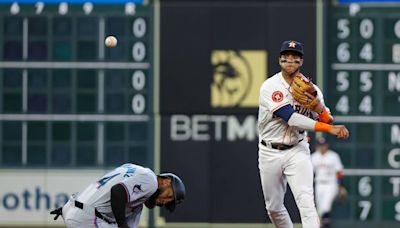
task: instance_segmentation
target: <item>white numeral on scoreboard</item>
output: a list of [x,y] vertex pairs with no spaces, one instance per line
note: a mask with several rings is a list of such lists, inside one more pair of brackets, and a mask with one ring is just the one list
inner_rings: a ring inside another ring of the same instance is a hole
[[90,2],[86,2],[85,4],[84,2],[83,9],[84,13],[87,15],[91,14],[91,13],[93,10],[93,4]]
[[345,91],[349,89],[350,83],[348,77],[349,77],[349,73],[345,71],[341,71],[337,73],[336,77],[337,81],[337,85],[336,87],[337,91]]
[[393,44],[392,47],[392,61],[395,63],[400,63],[400,44]]
[[373,22],[369,19],[363,19],[360,24],[359,31],[360,31],[360,35],[365,39],[367,39],[371,38],[374,32],[374,26]]
[[132,29],[133,33],[136,38],[140,38],[144,36],[146,32],[146,21],[142,18],[138,18],[133,22]]
[[341,62],[348,62],[350,59],[351,55],[349,49],[349,44],[347,43],[342,43],[338,45],[337,50],[337,59]]
[[15,2],[11,5],[10,9],[10,13],[14,15],[18,14],[20,11],[20,7],[17,2]]
[[370,91],[371,90],[373,86],[373,82],[371,78],[372,77],[372,73],[368,71],[364,71],[360,73],[360,90],[364,92]]
[[41,14],[43,12],[44,6],[45,6],[43,2],[37,2],[35,5],[36,11],[35,9],[36,14]]
[[344,114],[347,114],[349,111],[349,101],[347,96],[346,95],[342,95],[344,96],[341,96],[335,107],[336,111],[340,112]]
[[128,15],[134,15],[136,11],[136,7],[134,3],[130,2],[129,2],[125,4],[125,14]]
[[359,105],[359,110],[360,112],[364,112],[366,114],[370,114],[372,111],[373,110],[372,99],[370,95],[366,95],[362,100]]
[[358,185],[358,190],[360,195],[364,197],[370,196],[372,192],[371,179],[369,176],[365,176],[365,177],[360,178]]
[[137,94],[133,96],[131,104],[132,110],[135,114],[142,114],[144,112],[145,108],[145,99],[143,95],[141,94]]
[[395,216],[395,220],[400,221],[400,201],[395,204],[395,209],[396,213]]
[[400,20],[398,20],[395,24],[394,28],[394,32],[398,39],[399,37],[400,39]]
[[337,26],[338,32],[337,36],[339,39],[343,39],[348,38],[350,34],[349,21],[348,19],[339,19],[337,22]]
[[139,62],[140,61],[144,60],[146,54],[145,45],[141,42],[136,42],[132,47],[132,57],[134,60]]
[[68,13],[68,4],[65,2],[61,2],[59,6],[59,7],[58,11],[60,15],[64,15]]
[[142,91],[145,86],[146,80],[144,72],[140,70],[138,70],[133,73],[131,81],[132,87],[137,91]]
[[372,205],[370,201],[359,201],[358,204],[359,207],[361,207],[360,220],[362,221],[366,220],[368,216]]
[[362,59],[367,60],[365,61],[369,62],[373,59],[373,55],[372,46],[370,43],[368,43],[364,44],[364,45],[360,51],[359,56]]

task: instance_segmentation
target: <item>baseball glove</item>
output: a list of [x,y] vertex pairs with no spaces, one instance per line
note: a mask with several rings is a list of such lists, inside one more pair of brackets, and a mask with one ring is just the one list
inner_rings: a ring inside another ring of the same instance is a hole
[[316,96],[317,96],[317,91],[314,86],[310,79],[306,78],[303,74],[299,73],[294,78],[291,84],[291,93],[293,98],[304,107],[309,109],[315,111],[318,106],[320,105],[320,101],[319,100]]
[[337,201],[341,203],[343,203],[347,200],[348,194],[348,193],[345,187],[341,186],[339,186],[338,192],[336,198]]

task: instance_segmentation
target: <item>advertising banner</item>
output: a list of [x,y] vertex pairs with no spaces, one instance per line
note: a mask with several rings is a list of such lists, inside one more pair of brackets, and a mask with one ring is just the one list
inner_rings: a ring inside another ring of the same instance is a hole
[[[304,43],[305,59],[303,70],[307,76],[315,77],[315,6],[313,2],[297,1],[290,4],[285,4],[278,1],[244,1],[239,3],[215,2],[207,2],[163,1],[161,5],[161,53],[160,86],[161,140],[161,169],[175,172],[182,177],[187,187],[187,198],[184,204],[172,214],[162,212],[168,222],[245,223],[266,223],[268,218],[265,208],[258,171],[258,144],[257,121],[259,88],[264,80],[280,70],[278,63],[280,45],[283,41],[293,39]],[[292,197],[289,193],[286,205],[293,221],[298,223],[300,218]]]

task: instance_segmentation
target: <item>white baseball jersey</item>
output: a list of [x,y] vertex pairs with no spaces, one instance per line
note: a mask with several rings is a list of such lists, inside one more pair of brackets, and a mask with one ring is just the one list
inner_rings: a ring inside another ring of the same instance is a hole
[[343,170],[343,166],[341,162],[340,158],[337,153],[329,149],[324,155],[317,151],[312,154],[311,158],[315,175],[315,196],[317,208],[319,215],[322,216],[326,213],[330,212],[335,198],[338,192],[337,173],[338,172]]
[[[284,228],[293,227],[290,217],[284,205],[284,197],[286,190],[286,184],[288,183],[295,197],[296,203],[300,211],[303,228],[319,228],[320,224],[318,215],[314,203],[313,180],[313,173],[310,155],[309,145],[307,140],[303,140],[306,136],[306,132],[302,129],[288,125],[286,121],[281,118],[274,115],[275,111],[284,106],[290,104],[296,112],[305,116],[316,119],[317,114],[301,106],[298,102],[294,100],[290,92],[290,86],[283,77],[281,71],[268,79],[261,85],[260,92],[258,121],[259,139],[269,143],[279,143],[289,145],[295,145],[291,148],[286,150],[276,150],[259,142],[259,166],[261,181],[266,208],[271,221],[279,228],[284,227]],[[316,87],[318,98],[323,104],[323,99],[321,91]]]
[[[258,122],[259,138],[271,142],[280,143],[288,145],[296,144],[299,140],[304,139],[305,133],[303,130],[296,127],[290,126],[281,118],[274,116],[273,112],[286,105],[290,104],[294,109],[298,113],[314,119],[317,117],[317,114],[302,106],[298,102],[294,100],[290,92],[290,86],[283,77],[281,71],[265,81],[262,85],[260,91],[261,96],[259,101],[260,105],[259,107]],[[323,95],[319,88],[315,86],[317,93],[317,97],[324,106]]]
[[85,190],[78,194],[76,200],[81,202],[85,205],[91,205],[111,221],[115,223],[115,219],[111,207],[110,191],[113,186],[119,183],[124,186],[127,194],[126,218],[136,221],[137,224],[143,207],[143,203],[155,193],[158,187],[157,177],[153,171],[147,168],[132,164],[125,164],[106,174],[95,182],[89,185]]
[[315,175],[315,181],[317,184],[320,183],[324,184],[329,183],[329,184],[333,183],[337,183],[337,172],[342,171],[343,171],[343,165],[338,154],[332,150],[328,150],[325,154],[322,155],[321,153],[317,151],[312,154],[311,157],[312,162]]

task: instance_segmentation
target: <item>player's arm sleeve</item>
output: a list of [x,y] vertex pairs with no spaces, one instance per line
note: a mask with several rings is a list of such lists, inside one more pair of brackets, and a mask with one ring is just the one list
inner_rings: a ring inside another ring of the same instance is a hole
[[281,107],[275,111],[274,110],[274,115],[275,115],[281,118],[287,122],[288,122],[290,118],[295,111],[294,110],[290,104],[288,104]]
[[333,126],[322,122],[318,122],[310,118],[295,112],[293,108],[288,104],[278,109],[274,112],[275,115],[281,118],[287,122],[289,126],[292,126],[297,127],[304,130],[310,131],[329,132],[329,131],[332,127]]
[[127,193],[125,187],[121,184],[115,184],[111,189],[111,205],[112,211],[116,220],[118,227],[128,227],[127,221],[125,217],[125,211],[127,200]]
[[322,104],[323,110],[321,113],[317,113],[319,121],[323,122],[324,123],[332,123],[334,119],[331,114],[330,110],[325,104],[322,91],[320,90],[318,86],[315,85],[314,87],[316,88],[317,92],[317,99],[319,99],[321,104]]
[[[134,214],[128,217],[127,222],[130,228],[131,227],[139,227],[140,218],[141,214],[142,211],[139,212]],[[143,205],[140,206],[143,207]]]
[[321,122],[315,121],[310,118],[295,112],[289,117],[288,124],[290,126],[294,126],[304,130],[318,132],[325,132],[330,133],[330,132],[333,127],[332,125]]
[[289,126],[294,126],[304,130],[322,132],[328,132],[333,126],[322,122],[317,122],[310,118],[300,114],[296,113],[289,103],[284,93],[280,90],[272,90],[273,92],[264,88],[262,88],[260,93],[265,93],[261,98],[261,102],[267,103],[274,115],[278,116],[287,122]]

